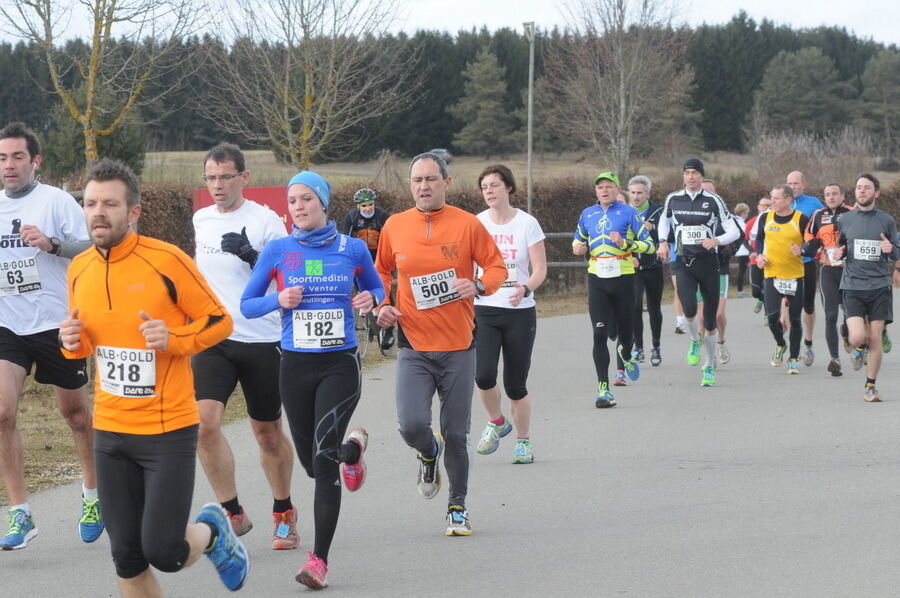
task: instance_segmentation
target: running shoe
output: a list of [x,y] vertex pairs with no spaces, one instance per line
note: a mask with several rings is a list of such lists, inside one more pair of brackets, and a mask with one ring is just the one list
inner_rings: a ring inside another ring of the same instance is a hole
[[519,438],[516,441],[514,456],[512,460],[512,464],[531,464],[534,460],[532,446],[529,439]]
[[653,347],[651,351],[650,363],[654,367],[658,367],[661,363],[661,356],[660,347]]
[[204,551],[206,555],[214,565],[224,585],[231,591],[239,590],[244,584],[250,569],[249,556],[244,546],[235,534],[232,528],[226,511],[218,503],[207,503],[201,509],[196,518],[196,523],[203,523],[215,528],[217,535],[212,547]]
[[327,573],[327,565],[323,560],[310,551],[307,551],[308,559],[305,565],[300,569],[295,577],[296,581],[312,589],[321,589],[327,587],[327,583],[326,579]]
[[381,349],[384,351],[388,351],[393,347],[395,343],[394,331],[393,326],[386,329],[382,337],[381,344]]
[[731,356],[729,351],[724,343],[717,343],[716,355],[716,359],[719,365],[725,365],[730,362]]
[[799,367],[799,363],[797,359],[789,359],[787,366],[787,374],[791,375],[795,375],[800,373]]
[[892,348],[892,343],[889,337],[887,332],[887,328],[885,328],[882,333],[882,349],[883,353],[889,353]]
[[632,351],[632,359],[634,359],[640,363],[645,363],[645,354],[642,348],[638,348]]
[[[625,386],[624,376],[620,385],[619,383],[619,374],[624,373],[632,381],[637,381],[640,376],[640,370],[638,362],[632,353],[631,359],[626,360],[623,354],[623,350],[621,344],[617,348],[618,356],[623,360],[623,370],[617,370],[615,385],[620,386]],[[643,361],[643,352],[641,349],[640,353],[641,357],[641,361]]]
[[251,531],[253,524],[245,512],[243,507],[241,507],[240,512],[234,515],[229,514],[229,518],[232,526],[232,528],[237,536],[242,536]]
[[840,361],[837,359],[831,359],[827,367],[827,371],[834,377],[838,377],[842,376],[842,373]]
[[704,366],[702,369],[702,374],[701,387],[710,387],[714,386],[716,382],[715,377],[715,369],[711,366]]
[[616,386],[623,386],[623,387],[627,385],[626,381],[625,370],[617,370],[614,379],[613,385]]
[[300,537],[296,529],[297,513],[296,508],[293,507],[287,511],[281,512],[273,512],[274,526],[272,545],[272,550],[292,550],[298,548],[300,544]]
[[99,498],[89,501],[83,497],[82,500],[82,514],[79,523],[79,534],[83,542],[88,543],[96,541],[100,536],[104,529],[104,523],[102,517]]
[[702,342],[701,340],[692,340],[690,344],[688,353],[687,354],[687,363],[692,366],[698,365],[700,361],[700,353]]
[[742,290],[737,292],[737,298],[745,298],[749,296],[749,294],[745,291]]
[[347,442],[353,442],[359,446],[359,457],[356,463],[353,464],[341,463],[341,474],[344,484],[348,491],[353,492],[361,488],[365,481],[367,470],[363,456],[367,446],[368,435],[366,429],[358,427],[353,429],[348,436]]
[[598,395],[595,401],[595,407],[600,408],[608,408],[616,405],[616,402],[608,387],[608,383],[604,382],[600,382],[598,385]]
[[0,542],[0,549],[7,551],[21,549],[25,548],[28,542],[36,536],[39,532],[35,525],[31,516],[22,509],[9,509],[7,516],[8,528],[7,534]]
[[808,367],[812,366],[814,362],[815,356],[814,352],[811,346],[807,346],[804,355],[803,359],[804,361],[804,365]]
[[678,319],[674,328],[674,334],[686,334],[685,325],[685,320],[681,319]]
[[785,350],[785,346],[776,346],[773,356],[770,362],[773,367],[778,367],[782,366],[784,362],[783,357]]
[[878,392],[874,385],[866,384],[864,398],[865,402],[881,402],[881,400]]
[[417,487],[420,494],[426,499],[433,499],[438,493],[441,487],[441,478],[439,462],[444,446],[443,438],[438,434],[434,434],[435,443],[437,448],[434,458],[426,458],[420,453],[416,455],[420,463],[417,479]]
[[754,313],[760,313],[763,307],[763,301],[757,299],[753,309]]
[[513,427],[509,420],[505,417],[504,423],[498,426],[490,422],[488,422],[478,442],[476,449],[479,454],[486,455],[491,454],[497,450],[500,443],[500,439],[506,436],[512,431]]
[[861,369],[865,360],[865,349],[860,347],[852,348],[851,357],[851,364],[854,371]]
[[467,511],[464,506],[452,505],[448,507],[447,522],[447,526],[445,532],[445,536],[468,536],[472,534],[472,529],[469,520]]

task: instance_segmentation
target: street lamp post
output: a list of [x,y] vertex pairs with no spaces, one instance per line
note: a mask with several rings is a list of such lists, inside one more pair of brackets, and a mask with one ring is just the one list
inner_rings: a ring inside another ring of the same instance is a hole
[[527,22],[523,24],[526,38],[529,42],[530,46],[528,90],[527,138],[527,210],[530,215],[532,212],[532,189],[533,173],[532,164],[533,142],[533,93],[534,71],[535,31],[535,22]]

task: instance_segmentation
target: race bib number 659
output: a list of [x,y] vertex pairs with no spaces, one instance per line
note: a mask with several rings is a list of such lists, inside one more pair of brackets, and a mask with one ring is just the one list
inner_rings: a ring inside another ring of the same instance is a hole
[[881,242],[877,240],[859,239],[854,239],[854,258],[858,260],[873,261],[879,261],[882,255],[881,246]]

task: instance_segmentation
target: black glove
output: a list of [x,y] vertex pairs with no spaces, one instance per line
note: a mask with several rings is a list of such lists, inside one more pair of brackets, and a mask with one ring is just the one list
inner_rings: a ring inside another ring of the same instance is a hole
[[235,255],[240,259],[248,263],[252,268],[255,264],[259,254],[252,246],[246,234],[246,227],[243,227],[240,234],[231,232],[222,235],[221,247],[222,251]]

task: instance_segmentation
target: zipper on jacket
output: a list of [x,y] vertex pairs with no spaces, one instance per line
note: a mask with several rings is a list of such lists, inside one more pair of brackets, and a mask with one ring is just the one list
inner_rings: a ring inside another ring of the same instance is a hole
[[431,223],[431,219],[429,214],[427,213],[425,214],[426,224],[426,231],[425,238],[428,239],[430,238]]
[[109,285],[109,254],[105,258],[106,265],[105,280],[105,284],[108,303],[108,308],[111,312],[112,308],[111,297]]

